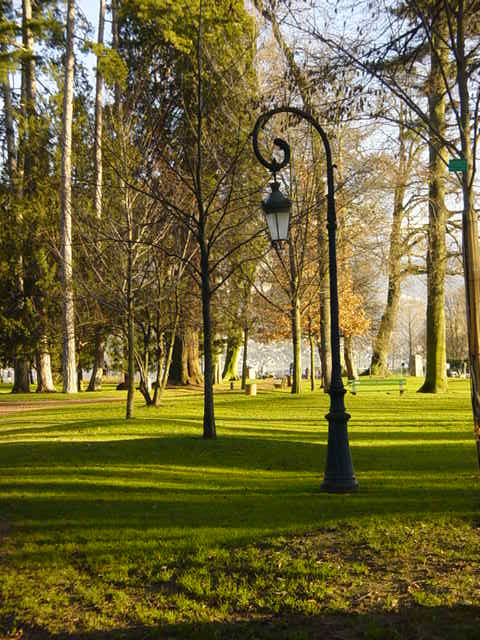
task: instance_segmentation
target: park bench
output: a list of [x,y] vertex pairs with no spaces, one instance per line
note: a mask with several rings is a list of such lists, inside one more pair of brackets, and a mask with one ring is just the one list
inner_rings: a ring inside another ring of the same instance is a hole
[[401,396],[406,388],[406,380],[403,378],[398,379],[394,378],[378,379],[372,378],[366,379],[350,380],[347,385],[350,392],[354,395],[359,391],[373,391],[398,389]]
[[283,379],[274,379],[273,381],[273,385],[275,389],[286,389],[287,387],[287,379],[285,378],[281,378]]

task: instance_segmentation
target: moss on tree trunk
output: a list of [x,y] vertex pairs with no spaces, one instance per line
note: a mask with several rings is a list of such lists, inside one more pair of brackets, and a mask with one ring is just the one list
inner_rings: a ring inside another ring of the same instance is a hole
[[227,337],[227,345],[225,363],[222,376],[224,381],[238,380],[237,370],[242,342],[242,333],[240,329],[239,333]]

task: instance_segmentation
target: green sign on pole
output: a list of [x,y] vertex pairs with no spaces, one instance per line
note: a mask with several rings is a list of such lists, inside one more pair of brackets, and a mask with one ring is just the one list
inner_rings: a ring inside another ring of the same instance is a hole
[[448,168],[450,172],[466,172],[467,168],[467,166],[466,159],[462,158],[457,158],[453,159],[450,159],[448,164]]

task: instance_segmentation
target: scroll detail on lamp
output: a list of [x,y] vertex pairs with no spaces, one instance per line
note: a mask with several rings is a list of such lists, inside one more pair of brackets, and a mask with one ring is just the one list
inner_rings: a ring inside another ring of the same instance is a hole
[[270,183],[271,191],[268,198],[263,201],[262,205],[271,238],[272,246],[284,241],[288,240],[291,203],[290,199],[284,196],[280,190],[280,185],[275,179],[274,182]]

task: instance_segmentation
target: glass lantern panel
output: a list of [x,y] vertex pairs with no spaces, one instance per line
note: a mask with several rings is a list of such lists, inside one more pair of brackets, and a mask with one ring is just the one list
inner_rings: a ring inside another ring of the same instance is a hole
[[282,212],[278,212],[266,214],[266,217],[271,239],[274,242],[288,239],[289,223],[289,211],[284,211]]

